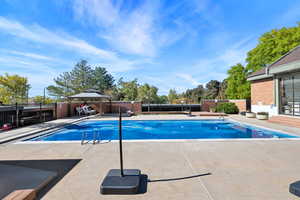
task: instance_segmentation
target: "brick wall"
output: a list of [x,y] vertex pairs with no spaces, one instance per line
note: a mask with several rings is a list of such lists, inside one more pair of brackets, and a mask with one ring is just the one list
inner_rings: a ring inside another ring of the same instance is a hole
[[[93,109],[97,111],[97,113],[103,114],[106,113],[117,113],[119,112],[119,108],[120,106],[123,113],[128,111],[129,110],[133,111],[135,113],[141,113],[142,111],[142,106],[141,102],[134,102],[133,104],[130,102],[111,102],[111,105],[110,102],[87,102],[87,105],[91,106]],[[76,115],[76,107],[78,107],[83,103],[81,102],[73,102],[69,104],[70,103],[65,102],[61,102],[57,104],[57,118],[63,118],[68,117],[68,115],[72,116]]]
[[274,83],[273,79],[263,79],[265,80],[260,80],[251,82],[251,105],[269,105],[274,104]]
[[204,111],[209,112],[211,107],[215,107],[217,105],[215,101],[216,100],[203,100],[201,106],[201,111]]
[[57,117],[58,119],[68,117],[68,103],[63,102],[59,102],[58,104],[57,102]]
[[237,100],[227,100],[230,102],[235,103],[235,104],[238,108],[240,113],[241,112],[249,110],[246,108],[251,106],[249,105],[248,107],[247,104],[248,103],[246,99],[239,99]]
[[114,102],[111,102],[111,106],[109,102],[105,102],[104,105],[104,113],[118,113],[119,111],[119,107],[121,108],[121,112],[127,112],[129,110],[133,111],[135,113],[141,113],[142,111],[142,106],[141,102],[134,102],[133,104],[130,102],[121,101],[123,102],[116,101],[112,101]]
[[218,103],[227,102],[231,102],[233,103],[238,107],[239,111],[240,112],[247,111],[247,108],[251,106],[249,104],[248,106],[248,101],[246,99],[242,99],[234,100],[226,99],[228,100],[219,100],[218,99],[217,104],[215,100],[203,100],[201,106],[201,111],[204,111],[209,112],[211,107],[216,107]]

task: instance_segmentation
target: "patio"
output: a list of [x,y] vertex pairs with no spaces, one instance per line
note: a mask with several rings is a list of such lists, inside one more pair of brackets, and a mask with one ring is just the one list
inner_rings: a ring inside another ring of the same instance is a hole
[[264,141],[208,142],[154,142],[150,143],[144,142],[124,142],[125,154],[125,167],[141,169],[143,173],[147,174],[150,180],[170,179],[209,173],[210,175],[187,179],[172,181],[152,182],[148,183],[148,189],[147,193],[134,196],[104,196],[99,194],[99,185],[109,168],[118,168],[118,143],[111,143],[95,145],[63,144],[26,144],[1,146],[0,160],[61,159],[82,159],[82,161],[45,195],[43,199],[163,199],[214,199],[218,200],[241,199],[297,199],[287,191],[289,184],[300,179],[299,171],[300,161],[294,158],[300,153],[300,141]]
[[[278,140],[234,141],[205,141],[159,142],[124,142],[124,159],[125,168],[139,168],[153,182],[148,182],[147,193],[133,196],[104,196],[99,194],[99,185],[109,169],[119,167],[118,146],[116,142],[94,145],[82,145],[75,143],[21,144],[6,144],[0,145],[0,160],[20,160],[63,159],[82,159],[70,172],[45,195],[42,199],[163,199],[206,199],[211,200],[252,199],[299,199],[288,192],[288,188],[290,183],[300,180],[300,160],[294,159],[300,154],[300,140]],[[129,119],[150,119],[157,118],[162,119],[169,116],[137,116]],[[292,132],[299,133],[299,129],[285,127],[278,125],[277,126]],[[171,118],[183,119],[188,117],[175,115]],[[275,125],[264,121],[266,127]],[[197,175],[203,175],[198,177],[179,179]],[[247,123],[261,123],[254,120]],[[235,116],[236,120],[246,119]],[[211,173],[211,175],[204,174]]]

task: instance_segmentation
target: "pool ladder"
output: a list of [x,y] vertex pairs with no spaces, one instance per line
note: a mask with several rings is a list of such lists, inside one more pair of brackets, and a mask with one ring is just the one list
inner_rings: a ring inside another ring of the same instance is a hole
[[100,143],[100,130],[93,130],[93,140],[87,140],[86,139],[88,135],[88,133],[85,129],[83,132],[82,130],[81,145],[86,144],[87,144],[91,141],[92,141],[92,144],[96,144]]
[[219,119],[223,121],[224,121],[225,117],[224,117],[223,113],[226,113],[223,111],[224,112],[219,114]]

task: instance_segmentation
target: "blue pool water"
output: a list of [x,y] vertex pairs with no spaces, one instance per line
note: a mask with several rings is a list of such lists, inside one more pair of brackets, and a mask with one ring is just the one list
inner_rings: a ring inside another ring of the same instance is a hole
[[[160,139],[223,139],[254,138],[296,138],[298,137],[286,134],[263,129],[229,121],[215,120],[149,120],[145,121],[131,120],[123,120],[123,139],[128,140],[137,140]],[[92,140],[94,132],[99,131],[101,140],[114,140],[118,139],[118,121],[88,121],[77,124],[70,125],[56,132],[43,136],[31,139],[29,141],[72,141],[81,140],[82,136],[82,132],[86,132],[87,136],[87,139]]]

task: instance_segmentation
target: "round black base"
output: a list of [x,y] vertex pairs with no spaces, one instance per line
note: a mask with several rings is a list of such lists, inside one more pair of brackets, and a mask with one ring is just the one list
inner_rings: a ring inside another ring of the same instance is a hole
[[300,181],[296,181],[298,182],[295,182],[291,184],[290,185],[289,189],[290,193],[291,193],[299,197],[300,197]]
[[100,190],[101,194],[136,194],[138,193],[141,177],[141,171],[137,169],[124,169],[124,176],[121,176],[121,172],[120,169],[111,169],[106,176],[103,181],[100,187]]

